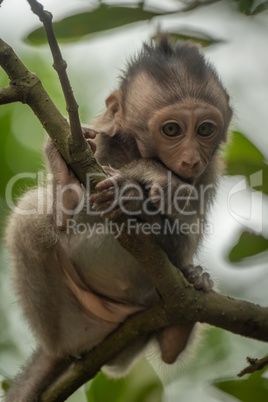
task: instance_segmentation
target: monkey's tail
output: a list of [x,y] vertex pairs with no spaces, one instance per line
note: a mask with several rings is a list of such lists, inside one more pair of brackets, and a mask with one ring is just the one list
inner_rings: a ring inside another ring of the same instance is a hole
[[55,381],[59,375],[67,369],[71,362],[66,360],[49,356],[40,348],[38,348],[31,357],[28,363],[24,366],[19,374],[15,378],[5,396],[3,402],[36,402],[40,401],[40,397],[47,387]]

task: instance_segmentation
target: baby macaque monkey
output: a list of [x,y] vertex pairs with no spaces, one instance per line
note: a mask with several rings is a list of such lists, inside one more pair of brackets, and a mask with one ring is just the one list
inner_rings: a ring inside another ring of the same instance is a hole
[[[196,288],[208,291],[212,288],[212,281],[202,268],[193,266],[193,257],[197,249],[202,233],[190,228],[205,221],[206,213],[212,200],[221,166],[219,153],[220,145],[226,141],[228,128],[232,114],[227,94],[214,70],[195,45],[184,43],[171,44],[166,35],[161,35],[155,44],[145,44],[139,55],[130,61],[117,89],[106,99],[106,107],[85,135],[96,152],[95,156],[104,167],[108,177],[96,186],[97,192],[89,196],[74,174],[70,171],[50,139],[45,150],[49,171],[47,187],[29,191],[23,196],[18,205],[19,210],[11,216],[7,232],[8,243],[13,261],[15,286],[25,315],[40,346],[39,354],[52,359],[80,356],[98,344],[130,315],[150,307],[159,301],[159,296],[149,277],[132,255],[119,244],[116,238],[120,233],[120,227],[112,226],[107,218],[116,220],[123,213],[126,217],[125,224],[129,230],[148,224],[158,223],[158,230],[150,233],[165,251],[172,262]],[[173,363],[185,348],[195,323],[164,328],[157,336],[164,362]],[[149,339],[140,339],[103,368],[112,376],[122,375]],[[30,392],[22,391],[20,401],[31,401]],[[96,135],[95,146],[91,141]]]

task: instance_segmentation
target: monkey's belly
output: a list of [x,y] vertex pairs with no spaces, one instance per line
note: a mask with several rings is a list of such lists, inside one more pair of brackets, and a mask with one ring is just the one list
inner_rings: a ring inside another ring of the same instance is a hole
[[72,236],[72,239],[63,245],[66,251],[77,270],[78,274],[82,280],[92,291],[109,298],[125,303],[139,304],[148,307],[157,302],[158,296],[156,291],[150,279],[141,266],[128,251],[122,247],[112,234],[102,234],[94,232],[89,237],[84,235]]

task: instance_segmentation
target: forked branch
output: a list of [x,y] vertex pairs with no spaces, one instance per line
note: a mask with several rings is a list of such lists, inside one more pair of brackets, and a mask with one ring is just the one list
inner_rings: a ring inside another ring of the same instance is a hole
[[[118,241],[137,259],[148,273],[161,296],[161,303],[146,311],[131,317],[101,344],[93,350],[83,360],[73,363],[51,386],[42,397],[43,401],[63,401],[81,385],[96,374],[100,367],[115,356],[124,348],[138,337],[152,332],[165,326],[188,321],[194,321],[206,322],[235,333],[268,342],[268,309],[243,301],[237,300],[212,292],[206,293],[195,289],[185,281],[184,277],[170,262],[163,251],[153,241],[149,236],[124,233]],[[44,24],[54,59],[54,66],[59,75],[65,97],[70,118],[71,130],[68,123],[55,106],[36,75],[32,74],[19,59],[12,49],[0,39],[0,64],[9,76],[11,85],[0,90],[0,104],[18,101],[29,105],[57,146],[65,160],[83,184],[87,187],[87,174],[100,173],[99,181],[104,177],[102,168],[95,159],[90,149],[82,135],[78,114],[78,107],[73,95],[66,71],[66,64],[62,58],[52,27],[52,17],[36,0],[28,0],[33,10],[39,17]]]

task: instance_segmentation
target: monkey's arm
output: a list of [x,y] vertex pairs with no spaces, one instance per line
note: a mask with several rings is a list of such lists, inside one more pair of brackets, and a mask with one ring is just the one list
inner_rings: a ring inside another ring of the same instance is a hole
[[[51,208],[53,215],[53,217],[58,229],[62,230],[66,229],[67,220],[73,216],[78,205],[84,202],[84,192],[79,181],[71,169],[66,164],[59,151],[51,139],[49,137],[46,142],[45,150],[45,154],[47,162],[48,171],[52,173],[52,191],[51,195],[53,199]],[[92,140],[96,135],[96,131],[90,128],[84,127],[82,131],[88,143],[94,152],[96,151],[96,145]]]
[[[183,182],[160,162],[152,159],[139,159],[129,164],[124,166],[119,170],[115,170],[110,167],[103,167],[111,177],[97,184],[96,189],[100,192],[91,196],[91,200],[94,204],[94,209],[103,215],[113,219],[118,217],[123,213],[131,217],[139,215],[142,219],[152,223],[159,223],[160,227],[164,225],[163,221],[170,216],[175,215],[175,219],[181,220],[184,209],[188,207],[188,200],[193,190],[193,186]],[[166,252],[174,265],[181,270],[190,283],[194,285],[196,289],[201,289],[208,291],[212,289],[213,283],[208,273],[204,272],[201,266],[196,267],[192,265],[192,259],[194,251],[191,242],[189,246],[187,236],[161,236],[156,236],[156,240]],[[173,198],[176,193],[176,199]]]
[[[185,207],[187,203],[187,197],[189,197],[192,191],[191,186],[185,183],[159,161],[152,159],[145,159],[141,158],[123,166],[119,171],[105,165],[104,170],[111,176],[96,185],[98,193],[91,196],[91,200],[94,204],[95,210],[101,212],[103,216],[114,218],[122,213],[132,215],[134,214],[139,215],[150,214],[151,211],[155,217],[157,211],[159,214],[173,215],[182,211]],[[177,203],[174,208],[174,194],[177,195],[176,201]]]

